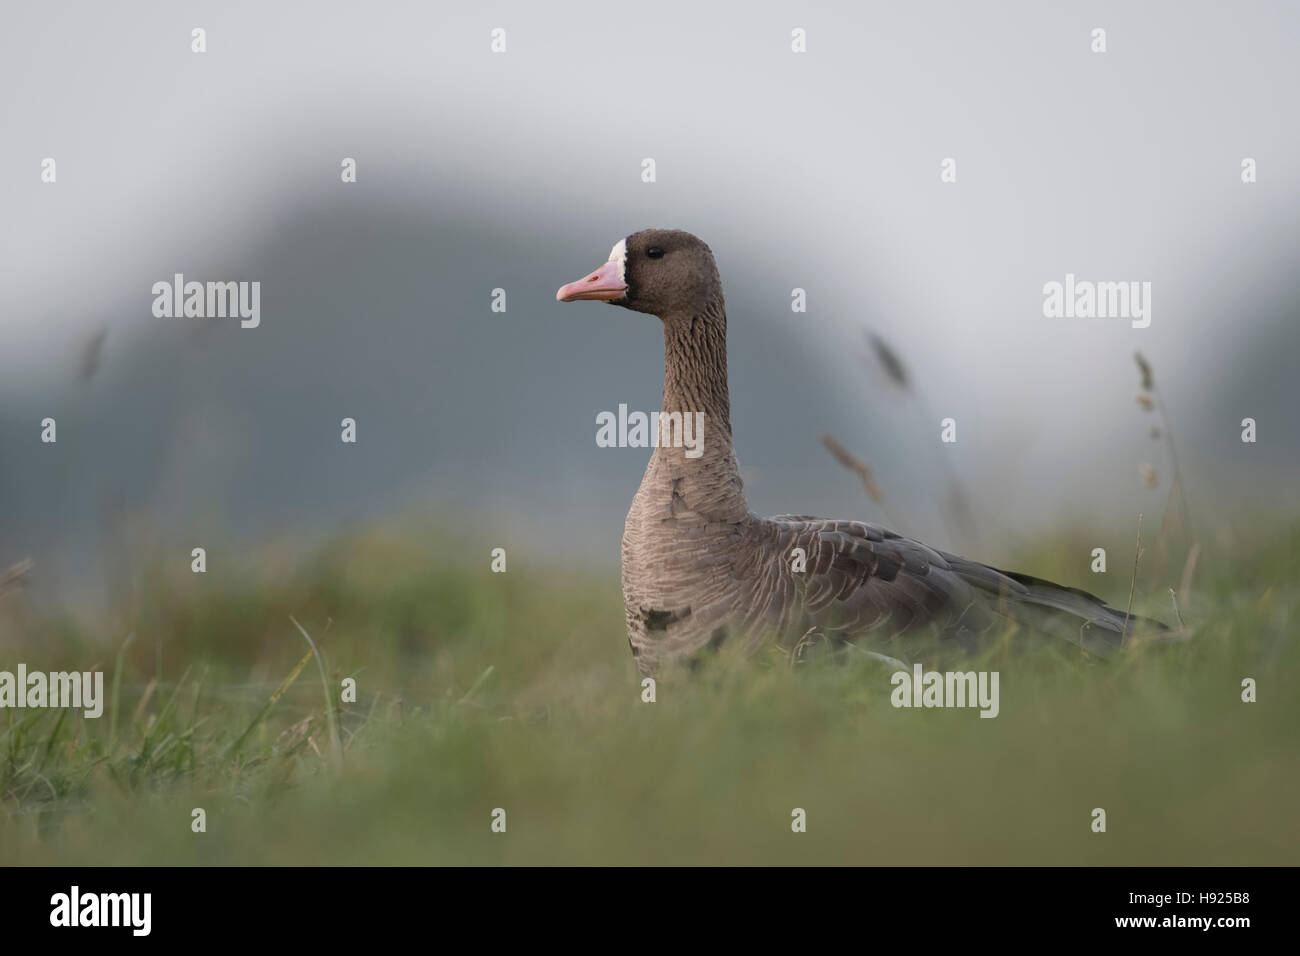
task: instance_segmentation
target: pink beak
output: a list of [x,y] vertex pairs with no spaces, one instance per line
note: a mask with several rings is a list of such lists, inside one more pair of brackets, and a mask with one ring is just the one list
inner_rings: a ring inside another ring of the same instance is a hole
[[565,302],[581,300],[613,300],[622,297],[627,290],[627,285],[619,276],[620,263],[616,260],[611,260],[582,279],[564,285],[556,293],[557,301]]

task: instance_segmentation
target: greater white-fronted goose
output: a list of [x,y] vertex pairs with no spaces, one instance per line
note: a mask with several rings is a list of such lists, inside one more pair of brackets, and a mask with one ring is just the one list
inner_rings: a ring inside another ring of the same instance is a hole
[[[733,448],[726,357],[726,314],[722,286],[712,252],[704,242],[683,230],[641,230],[614,245],[608,262],[587,276],[558,289],[558,301],[599,300],[659,317],[663,325],[666,360],[662,413],[704,414],[702,452],[659,441],[627,516],[622,543],[622,577],[629,642],[641,674],[651,674],[664,663],[693,660],[705,649],[738,640],[750,651],[768,636],[794,642],[812,629],[829,638],[863,643],[928,630],[968,643],[1014,619],[1032,629],[1060,636],[1096,654],[1113,651],[1137,621],[1087,592],[989,566],[937,550],[869,523],[802,516],[758,517],[748,510]],[[798,548],[807,560],[799,571]]]

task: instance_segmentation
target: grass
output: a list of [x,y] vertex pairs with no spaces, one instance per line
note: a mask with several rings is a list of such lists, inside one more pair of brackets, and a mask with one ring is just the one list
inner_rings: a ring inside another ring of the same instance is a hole
[[[1248,538],[1225,536],[1202,556],[1200,586],[1185,609],[1190,641],[1139,647],[1108,663],[1082,659],[1064,646],[1037,644],[1022,654],[994,646],[972,665],[1001,673],[1001,715],[988,721],[972,710],[894,710],[888,669],[866,658],[837,665],[818,659],[794,666],[776,650],[744,663],[721,659],[693,676],[661,680],[655,703],[646,703],[626,645],[616,573],[581,577],[512,559],[506,575],[437,561],[427,539],[409,532],[352,537],[278,573],[220,582],[193,575],[148,580],[129,644],[63,619],[38,616],[11,595],[0,605],[1,669],[103,669],[111,698],[98,721],[70,711],[0,710],[0,864],[758,864],[1295,864],[1300,861],[1299,657],[1293,623],[1300,604],[1300,524]],[[1126,568],[1101,588],[1068,557],[1088,550],[1061,538],[1027,548],[1018,567],[1098,590],[1121,606],[1129,585]],[[1244,677],[1258,681],[1258,703],[1240,702]],[[791,833],[791,810],[807,810],[807,833]],[[1089,829],[1096,806],[1107,810],[1107,833]],[[341,702],[341,681],[356,679],[357,701]],[[495,808],[506,810],[507,833],[490,831]],[[206,812],[206,833],[191,832],[193,809]],[[323,652],[314,656],[295,622]]]

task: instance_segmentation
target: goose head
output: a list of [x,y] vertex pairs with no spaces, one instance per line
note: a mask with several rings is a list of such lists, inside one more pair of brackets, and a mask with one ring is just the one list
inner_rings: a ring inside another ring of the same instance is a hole
[[583,278],[562,286],[555,295],[558,301],[598,300],[661,317],[698,314],[706,306],[721,298],[721,284],[712,252],[704,242],[692,234],[679,230],[649,229],[632,234],[614,244],[607,262]]

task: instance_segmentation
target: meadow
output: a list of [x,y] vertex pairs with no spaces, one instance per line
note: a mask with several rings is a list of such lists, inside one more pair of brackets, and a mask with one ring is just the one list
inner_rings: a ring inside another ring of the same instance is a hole
[[[1300,864],[1300,650],[1295,639],[1300,522],[1214,535],[1205,548],[1176,639],[1136,642],[1111,661],[1086,658],[1069,645],[1002,641],[962,665],[1001,673],[999,717],[981,720],[975,710],[896,709],[890,705],[890,668],[868,657],[794,659],[776,647],[744,662],[722,657],[693,673],[664,676],[648,704],[626,645],[617,571],[578,574],[519,556],[504,575],[455,564],[424,535],[400,526],[348,535],[271,575],[253,571],[215,587],[188,573],[146,575],[129,622],[92,624],[33,608],[19,592],[0,595],[0,643],[5,659],[45,669],[103,669],[109,696],[103,717],[88,721],[77,711],[0,711],[0,864],[1172,864]],[[1025,546],[1017,567],[1097,591],[1122,608],[1130,584],[1127,569],[1111,574],[1104,588],[1076,559],[1081,547],[1064,534]],[[1165,589],[1138,575],[1150,606]],[[1107,832],[1092,832],[1093,808],[1106,810]],[[793,809],[806,811],[806,833],[791,832]],[[1246,677],[1257,681],[1257,702],[1241,701]],[[195,808],[205,810],[206,832],[191,829]],[[356,680],[356,701],[341,700],[347,678]],[[491,829],[497,808],[505,810],[505,833]]]

